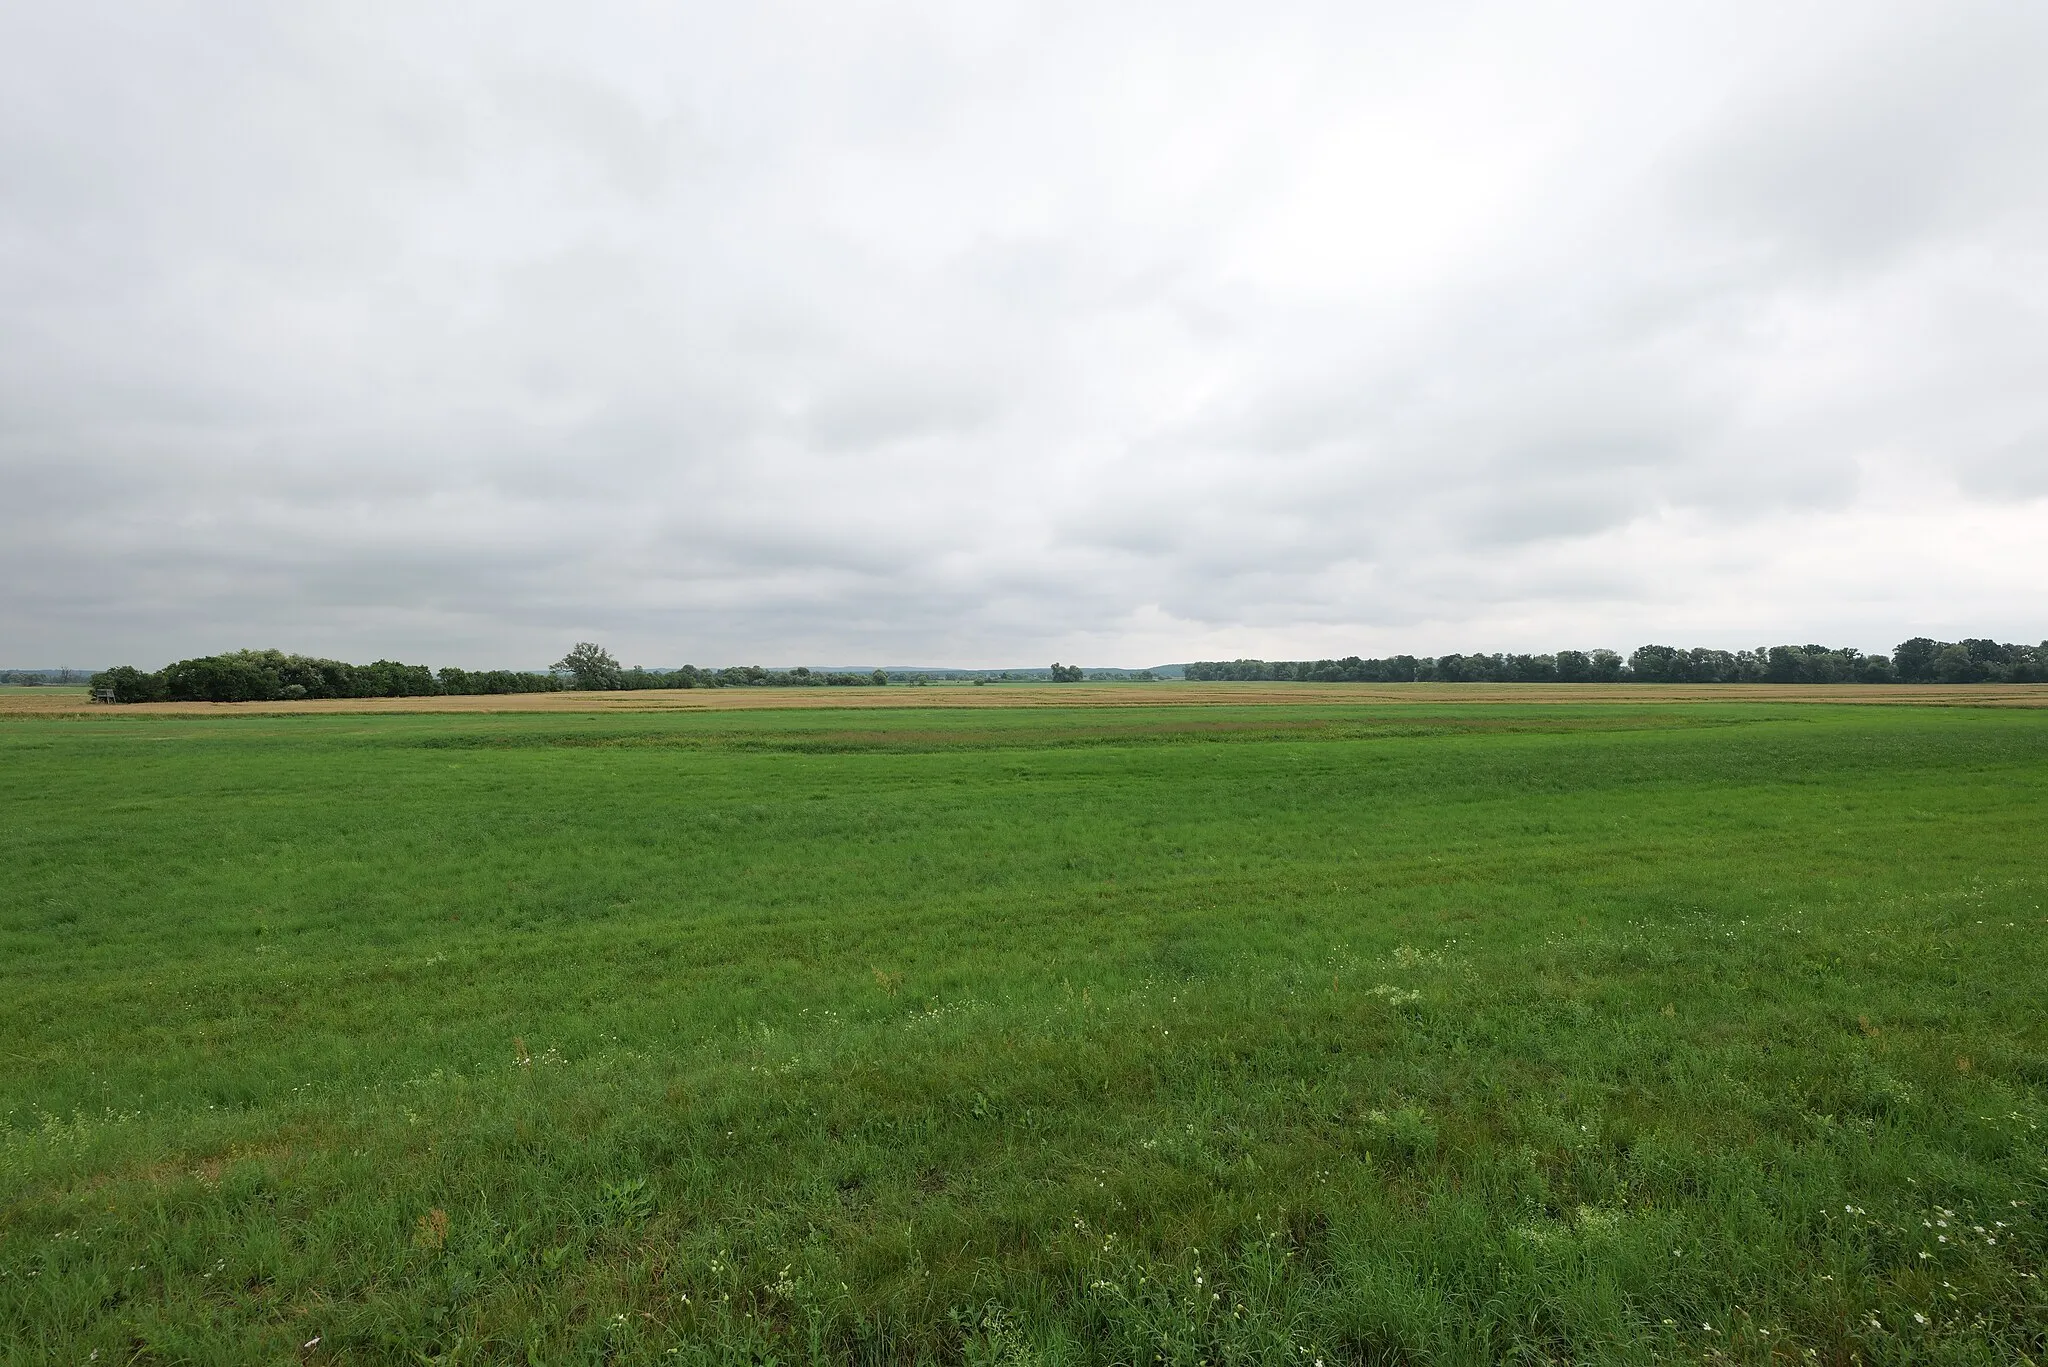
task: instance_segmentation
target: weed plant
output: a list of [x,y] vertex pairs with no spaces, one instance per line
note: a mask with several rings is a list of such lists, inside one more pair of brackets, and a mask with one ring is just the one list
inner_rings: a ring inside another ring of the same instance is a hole
[[2048,712],[1764,705],[1430,706],[748,712],[744,714],[17,719],[0,733],[0,1362],[465,1362],[2046,1362]]

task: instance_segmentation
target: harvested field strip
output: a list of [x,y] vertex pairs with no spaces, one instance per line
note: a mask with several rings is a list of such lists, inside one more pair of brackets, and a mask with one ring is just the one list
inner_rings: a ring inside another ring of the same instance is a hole
[[1023,684],[899,686],[876,688],[742,688],[361,699],[330,699],[250,703],[161,703],[95,708],[80,689],[18,689],[0,695],[0,716],[229,716],[424,713],[556,713],[837,709],[1257,706],[1329,704],[1438,704],[1455,703],[1589,705],[1725,702],[2003,707],[2048,707],[2048,684],[1909,685],[1671,685],[1192,683]]

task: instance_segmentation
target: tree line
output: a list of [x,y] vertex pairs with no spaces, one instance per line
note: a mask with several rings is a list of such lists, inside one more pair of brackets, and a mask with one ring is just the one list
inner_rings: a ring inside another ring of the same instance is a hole
[[727,687],[808,687],[883,686],[889,682],[887,674],[880,669],[867,673],[813,671],[803,665],[787,671],[769,670],[759,666],[737,666],[705,671],[689,665],[667,670],[623,667],[605,648],[588,642],[575,645],[553,668],[556,675],[571,680],[569,686],[582,691],[605,691],[672,688]]
[[90,677],[89,671],[65,669],[43,670],[0,669],[0,686],[59,686],[85,684]]
[[888,683],[886,674],[815,672],[804,666],[784,672],[749,666],[705,670],[690,666],[669,670],[623,667],[602,647],[581,642],[549,671],[439,669],[387,660],[361,665],[270,650],[245,650],[177,661],[151,673],[125,665],[95,673],[87,680],[95,695],[116,703],[172,701],[248,702],[422,696],[491,695],[586,690],[792,686],[874,686]]
[[[1611,650],[1561,651],[1551,654],[1461,654],[1291,661],[1235,660],[1189,663],[1183,670],[1187,681],[1638,683],[1770,683],[1774,684],[2048,682],[2048,640],[2033,646],[1975,638],[1950,643],[1919,636],[1900,644],[1889,657],[1818,645],[1784,645],[1734,651],[1644,644],[1625,657]],[[113,702],[200,701],[230,702],[691,688],[884,686],[889,674],[739,666],[714,669],[624,667],[601,646],[581,642],[548,671],[471,670],[379,660],[365,666],[263,649],[184,659],[151,673],[126,665],[92,674],[87,681],[96,695]],[[1079,667],[1055,664],[1050,672],[1055,682],[1077,682],[1085,676]],[[1152,673],[1097,672],[1095,678],[1148,679]]]
[[2048,640],[2033,646],[1975,638],[1951,643],[1918,636],[1899,644],[1890,656],[1819,645],[1781,645],[1734,651],[1644,644],[1625,658],[1613,650],[1561,651],[1551,654],[1451,654],[1433,658],[1401,655],[1380,659],[1353,657],[1296,662],[1251,660],[1195,662],[1184,667],[1190,681],[1416,682],[1637,683],[1769,683],[1778,684],[2048,682]]

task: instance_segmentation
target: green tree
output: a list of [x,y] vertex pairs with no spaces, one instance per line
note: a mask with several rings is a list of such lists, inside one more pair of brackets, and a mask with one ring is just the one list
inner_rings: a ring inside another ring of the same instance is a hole
[[1631,655],[1628,662],[1631,675],[1636,681],[1655,683],[1675,683],[1691,681],[1690,659],[1684,651],[1671,646],[1648,644],[1638,647]]
[[162,701],[166,696],[165,681],[160,673],[145,673],[132,666],[123,665],[94,674],[89,681],[92,690],[111,690],[117,703],[132,703]]
[[1896,648],[1893,658],[1898,678],[1903,681],[1915,683],[1933,681],[1935,663],[1943,651],[1943,643],[1924,637],[1916,637],[1900,643]]
[[1943,649],[1934,662],[1933,674],[1936,680],[1942,683],[1973,683],[1982,681],[1986,676],[1986,668],[1977,660],[1972,658],[1972,652],[1963,644],[1952,644]]
[[603,691],[616,690],[622,686],[623,672],[619,662],[605,649],[595,643],[579,642],[553,668],[571,675],[579,691]]

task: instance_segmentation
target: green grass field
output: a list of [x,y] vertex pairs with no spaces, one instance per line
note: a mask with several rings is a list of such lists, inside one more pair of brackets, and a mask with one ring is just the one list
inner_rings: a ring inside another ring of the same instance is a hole
[[1416,705],[491,716],[12,719],[0,732],[0,1362],[867,1362],[2048,1362],[2048,711],[1794,705]]

